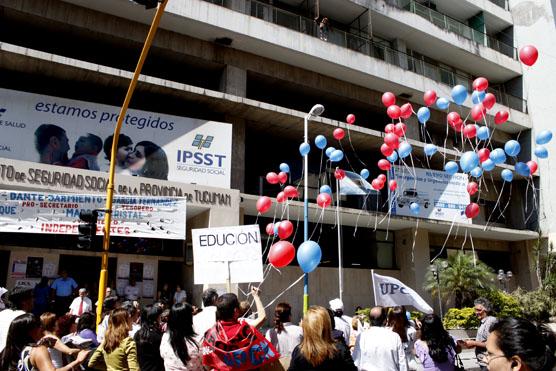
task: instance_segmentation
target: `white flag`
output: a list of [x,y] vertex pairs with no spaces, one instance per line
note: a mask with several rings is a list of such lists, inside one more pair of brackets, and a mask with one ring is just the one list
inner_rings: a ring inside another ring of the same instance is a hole
[[375,305],[387,307],[406,305],[411,305],[423,313],[433,313],[433,309],[425,301],[425,300],[412,289],[407,286],[400,281],[392,277],[379,275],[372,272],[373,285],[375,300]]

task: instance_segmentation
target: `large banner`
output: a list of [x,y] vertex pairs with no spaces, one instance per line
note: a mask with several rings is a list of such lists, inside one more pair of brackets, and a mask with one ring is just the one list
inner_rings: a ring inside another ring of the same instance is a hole
[[[81,210],[105,209],[106,197],[101,195],[62,194],[9,191],[0,191],[0,232],[36,233],[55,234],[78,234],[79,214]],[[186,230],[186,199],[173,197],[149,197],[115,196],[113,200],[113,207],[111,227],[111,235],[118,236],[185,240]],[[99,222],[97,226],[97,235],[102,235],[104,216],[104,212],[99,212]]]
[[[409,168],[401,166],[393,166],[389,173],[389,178],[397,181],[398,185],[396,191],[390,193],[391,210],[393,214],[405,216],[417,216],[432,219],[463,223],[471,223],[465,214],[465,209],[470,202],[470,197],[466,189],[468,182],[468,175],[461,173],[451,175],[445,172],[419,168]],[[415,214],[410,208],[411,203],[419,204],[419,213]]]
[[[119,107],[35,94],[0,88],[0,157],[92,170],[108,171],[113,131],[118,118]],[[116,172],[123,174],[226,188],[230,187],[232,129],[230,124],[128,109],[118,141]]]
[[258,225],[243,225],[243,226],[197,229],[191,230],[194,262],[194,284],[217,284],[226,283],[229,279],[231,283],[261,282],[263,278],[262,255],[260,230]]

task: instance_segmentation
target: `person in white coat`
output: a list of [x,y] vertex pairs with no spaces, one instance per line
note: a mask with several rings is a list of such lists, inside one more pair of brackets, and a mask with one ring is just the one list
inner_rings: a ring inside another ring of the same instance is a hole
[[337,298],[329,301],[330,308],[334,314],[334,329],[342,332],[345,340],[345,344],[348,345],[350,341],[351,332],[352,324],[352,318],[344,314],[344,305],[341,299]]

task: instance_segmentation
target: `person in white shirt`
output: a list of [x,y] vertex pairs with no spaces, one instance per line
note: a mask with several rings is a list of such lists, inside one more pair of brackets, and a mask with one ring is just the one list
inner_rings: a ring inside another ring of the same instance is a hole
[[386,312],[384,307],[373,307],[370,313],[371,327],[358,335],[352,355],[355,364],[360,371],[407,371],[408,369],[404,349],[399,335],[384,326],[386,322]]
[[218,297],[217,291],[211,288],[205,290],[202,295],[203,309],[193,317],[193,326],[194,330],[197,335],[196,340],[199,344],[202,343],[202,340],[206,331],[214,326],[216,322],[216,301]]
[[337,298],[329,301],[330,308],[334,313],[334,329],[342,332],[345,340],[345,344],[349,346],[351,332],[352,322],[352,318],[348,316],[343,314],[344,305],[341,299]]
[[268,341],[274,345],[276,349],[280,354],[280,362],[286,369],[289,365],[291,360],[291,354],[296,346],[301,343],[303,336],[302,328],[291,323],[291,306],[287,303],[278,303],[275,309],[274,328],[267,330],[265,336]]
[[15,287],[9,295],[8,299],[9,303],[6,303],[8,307],[0,312],[0,353],[5,348],[9,327],[14,319],[23,314],[31,312],[33,307],[33,292],[32,288],[20,286],[21,287]]
[[130,278],[129,280],[129,284],[124,288],[124,292],[125,300],[130,301],[138,301],[140,298],[140,291],[138,286],[136,286],[136,282],[135,278]]
[[181,286],[180,285],[176,285],[176,290],[173,297],[174,304],[187,302],[186,301],[187,297],[186,291],[182,290]]
[[74,299],[69,307],[71,315],[81,316],[83,313],[92,311],[92,301],[87,297],[88,291],[84,288],[79,288],[79,296]]

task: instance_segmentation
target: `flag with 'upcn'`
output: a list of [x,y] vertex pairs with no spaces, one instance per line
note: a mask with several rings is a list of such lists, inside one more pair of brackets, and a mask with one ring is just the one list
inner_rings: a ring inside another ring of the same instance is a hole
[[418,310],[424,313],[433,313],[433,310],[429,304],[418,294],[412,289],[393,277],[379,275],[372,272],[372,276],[375,300],[375,305],[387,307],[406,305],[412,305]]

